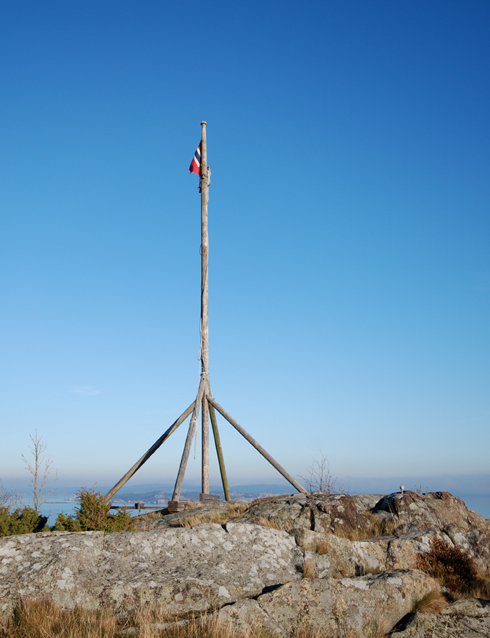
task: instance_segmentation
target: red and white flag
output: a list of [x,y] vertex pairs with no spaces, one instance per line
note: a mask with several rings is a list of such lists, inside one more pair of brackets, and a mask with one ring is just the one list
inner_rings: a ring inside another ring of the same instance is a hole
[[195,153],[189,168],[190,173],[195,173],[199,175],[200,175],[201,171],[201,143],[200,143]]

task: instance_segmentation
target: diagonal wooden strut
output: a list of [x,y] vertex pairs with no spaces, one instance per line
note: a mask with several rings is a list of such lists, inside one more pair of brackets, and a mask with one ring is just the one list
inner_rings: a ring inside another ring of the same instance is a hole
[[[228,483],[221,444],[215,410],[208,400],[207,402],[213,431],[216,449],[224,493],[226,502],[231,500]],[[209,390],[209,394],[207,398],[211,395],[211,390]]]
[[115,485],[104,497],[105,502],[109,501],[124,485],[135,473],[154,453],[187,418],[191,413],[195,407],[195,402],[193,402],[187,409],[153,445],[149,449],[133,466]]
[[267,453],[268,452],[236,422],[212,397],[208,395],[208,403],[215,408],[241,435],[259,451],[262,456],[267,459],[280,474],[299,492],[306,493],[306,489],[295,480],[271,455]]
[[202,479],[202,494],[209,494],[209,406],[205,392],[202,399],[202,471],[201,475]]
[[208,387],[207,377],[202,376],[201,379],[196,400],[193,406],[193,411],[187,436],[181,461],[178,474],[173,493],[172,501],[178,501],[180,497],[180,494],[183,482],[193,438],[197,428],[197,424],[200,407],[204,394]]

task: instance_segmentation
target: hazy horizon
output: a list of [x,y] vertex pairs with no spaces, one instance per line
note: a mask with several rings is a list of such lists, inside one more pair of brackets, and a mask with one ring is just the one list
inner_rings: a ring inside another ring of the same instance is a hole
[[[400,485],[404,485],[404,490],[429,491],[456,491],[461,494],[490,496],[490,474],[482,475],[454,475],[446,474],[437,476],[364,477],[356,477],[348,476],[336,478],[336,485],[351,493],[361,493],[360,490],[370,490],[363,493],[376,493],[380,490],[384,493],[399,491]],[[230,487],[261,485],[284,487],[285,491],[295,491],[293,487],[282,478],[266,477],[252,477],[229,478]],[[65,491],[73,488],[78,489],[83,486],[90,487],[95,486],[99,489],[112,487],[115,481],[109,482],[86,478],[64,480],[59,478],[54,488]],[[130,491],[134,488],[141,488],[147,486],[164,486],[168,488],[174,485],[175,479],[168,477],[160,480],[144,481],[133,478],[123,486],[122,491]],[[0,483],[6,488],[11,487],[21,489],[25,492],[29,491],[29,477],[0,477]],[[200,479],[185,478],[184,487],[200,487]],[[211,475],[209,484],[213,487],[221,487],[221,478]],[[296,477],[302,484],[306,484],[300,477]],[[48,486],[52,483],[48,480]]]
[[[400,485],[404,485],[404,490],[427,491],[448,491],[465,502],[468,508],[477,511],[486,518],[490,518],[490,475],[474,476],[469,475],[459,477],[446,475],[438,477],[367,478],[357,477],[346,477],[339,479],[338,484],[348,487],[347,492],[353,494],[378,494],[382,495],[399,491]],[[288,483],[264,479],[260,481],[255,477],[241,482],[230,480],[230,489],[247,488],[252,492],[255,485],[263,488],[259,493],[283,494],[295,491]],[[94,487],[104,493],[113,486],[84,482],[74,483],[60,481],[44,508],[47,514],[52,503],[64,503],[66,498],[73,495],[80,487]],[[126,493],[141,493],[160,490],[170,492],[174,483],[170,480],[152,483],[129,482],[118,492],[121,497]],[[30,489],[25,480],[19,481],[12,480],[11,488],[20,490],[24,501],[28,502]],[[185,480],[183,487],[183,497],[188,490],[200,492],[200,482]],[[220,481],[211,476],[210,491],[222,490]],[[66,508],[57,508],[66,512]],[[9,482],[5,481],[4,486]]]

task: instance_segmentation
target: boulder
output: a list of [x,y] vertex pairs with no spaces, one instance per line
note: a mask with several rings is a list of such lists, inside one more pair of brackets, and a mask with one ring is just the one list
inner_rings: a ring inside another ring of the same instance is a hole
[[414,531],[398,536],[390,536],[358,541],[353,541],[330,534],[319,533],[307,530],[300,529],[289,532],[295,536],[296,543],[305,551],[305,562],[309,562],[310,572],[315,574],[317,578],[334,577],[349,577],[360,576],[398,569],[414,569],[417,565],[417,556],[428,552],[433,538],[438,537],[452,545],[452,542],[447,535],[432,529]]
[[391,494],[383,497],[371,511],[377,518],[388,518],[397,522],[397,533],[428,528],[432,528],[446,535],[454,544],[468,552],[476,561],[480,568],[487,569],[490,565],[490,522],[477,513],[468,509],[463,501],[446,492],[439,492],[420,494],[416,492],[409,492]]
[[298,528],[323,532],[328,532],[340,534],[347,534],[353,531],[366,529],[370,526],[370,522],[363,514],[366,510],[366,504],[372,503],[372,499],[355,497],[345,494],[327,494],[318,492],[309,494],[297,494],[285,497],[269,499],[253,503],[236,523],[259,523],[264,521],[272,521],[282,529],[287,530]]
[[338,635],[360,635],[375,636],[379,632],[387,632],[403,617],[411,611],[415,602],[431,591],[438,591],[439,587],[435,581],[421,572],[414,570],[399,570],[376,575],[357,578],[309,580],[288,583],[276,590],[253,599],[243,600],[223,608],[218,613],[219,618],[239,629],[245,630],[252,625],[275,635],[288,636],[297,631],[317,632],[320,636],[327,629]]
[[285,532],[264,527],[229,523],[224,527],[214,524],[202,524],[190,529],[164,529],[147,532],[126,532],[105,535],[99,532],[31,534],[0,538],[0,617],[10,617],[21,596],[32,598],[50,598],[63,608],[81,607],[94,609],[103,604],[123,617],[143,603],[163,609],[174,616],[206,612],[243,598],[259,595],[268,588],[302,579],[303,554],[292,537]]

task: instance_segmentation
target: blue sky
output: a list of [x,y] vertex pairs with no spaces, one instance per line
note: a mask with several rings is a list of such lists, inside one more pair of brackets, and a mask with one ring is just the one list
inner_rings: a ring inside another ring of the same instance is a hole
[[[323,451],[338,476],[379,477],[489,474],[490,422],[490,178],[490,5],[486,2],[261,2],[20,2],[3,4],[0,23],[1,86],[0,115],[0,290],[3,311],[0,338],[0,479],[24,475],[21,458],[35,429],[44,437],[61,479],[108,484],[118,479],[194,399],[199,379],[200,205],[196,176],[187,171],[200,137],[200,120],[208,121],[208,158],[212,171],[209,208],[210,250],[210,368],[213,393],[217,400],[296,477]],[[223,445],[231,481],[274,479],[277,474],[232,429],[221,422]],[[170,481],[176,474],[185,435],[182,427],[140,473],[138,481]],[[189,478],[199,475],[199,455],[189,463]]]

